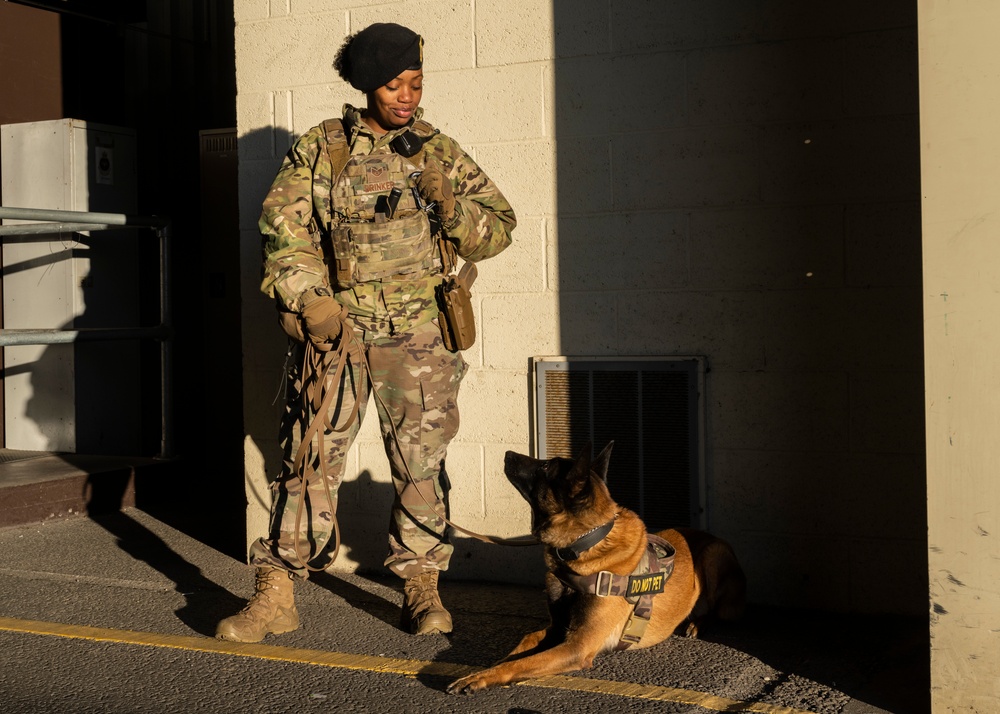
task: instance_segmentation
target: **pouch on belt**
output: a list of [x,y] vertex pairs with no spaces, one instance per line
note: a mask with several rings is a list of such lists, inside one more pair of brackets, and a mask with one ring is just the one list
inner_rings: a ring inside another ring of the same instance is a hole
[[475,264],[467,261],[457,275],[448,275],[437,289],[437,296],[440,310],[439,323],[444,344],[450,351],[466,350],[475,343],[476,331],[471,296],[471,288],[478,274]]

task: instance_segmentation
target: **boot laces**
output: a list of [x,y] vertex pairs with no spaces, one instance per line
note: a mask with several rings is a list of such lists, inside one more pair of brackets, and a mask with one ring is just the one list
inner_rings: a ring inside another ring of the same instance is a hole
[[[257,615],[259,610],[263,607],[265,608],[270,606],[263,600],[273,603],[273,601],[268,591],[278,589],[275,580],[283,574],[275,570],[266,572],[257,572],[255,580],[255,592],[243,608],[241,612],[251,615]],[[274,603],[274,607],[278,604]]]
[[442,608],[437,589],[437,574],[432,572],[426,572],[407,580],[404,587],[407,603],[414,614],[424,613],[428,610]]

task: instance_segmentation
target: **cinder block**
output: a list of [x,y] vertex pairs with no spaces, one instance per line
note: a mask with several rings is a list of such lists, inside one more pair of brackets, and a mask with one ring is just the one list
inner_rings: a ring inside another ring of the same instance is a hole
[[849,395],[847,375],[837,371],[808,373],[794,372],[744,372],[713,369],[709,376],[706,388],[706,403],[714,448],[785,451],[789,449],[835,453],[849,449]]
[[850,608],[851,612],[878,614],[888,613],[913,617],[926,617],[928,612],[927,541],[924,536],[918,539],[908,540],[896,538],[883,540],[871,538],[845,542],[845,548],[851,553],[850,574]]
[[[484,67],[534,62],[552,59],[554,54],[552,7],[550,3],[542,3],[535,0],[476,0],[476,44],[477,66]],[[580,3],[581,10],[586,11],[588,3]]]
[[[475,39],[471,4],[466,0],[437,0],[433,2],[410,2],[378,3],[368,7],[352,9],[350,15],[350,32],[356,32],[375,22],[395,22],[411,29],[424,37],[424,72],[429,76],[436,72],[475,67]],[[328,62],[332,63],[333,55],[331,51]]]
[[476,157],[478,163],[501,189],[519,216],[529,216],[550,215],[556,213],[556,143],[548,140],[540,140],[504,144],[477,146]]
[[338,80],[332,83],[310,85],[298,88],[294,91],[293,113],[293,133],[296,138],[327,119],[342,117],[343,104],[349,104],[361,108],[366,105],[365,95],[346,83]]
[[717,127],[701,126],[651,133],[644,135],[635,133],[612,137],[612,181],[615,188],[614,208],[620,211],[670,209],[704,206],[733,207],[760,201],[760,156],[761,130],[755,126],[743,124]]
[[[265,160],[255,161],[249,161],[243,164],[241,158],[239,199],[240,215],[240,228],[243,232],[242,236],[246,240],[247,232],[251,233],[249,240],[253,241],[254,233],[259,244],[260,238],[258,224],[261,214],[262,203],[266,196],[280,166],[281,158],[270,158]],[[255,262],[260,265],[262,256],[258,256]],[[260,279],[263,275],[258,275],[258,284]]]
[[478,277],[473,289],[473,294],[482,297],[499,293],[539,292],[544,289],[545,273],[545,220],[536,216],[522,217],[518,215],[518,223],[512,234],[512,244],[498,255],[485,261],[478,262]]
[[269,17],[270,7],[271,0],[243,0],[234,3],[234,19],[238,25],[256,20],[261,20]]
[[476,6],[478,61],[480,66],[518,63],[586,55],[607,54],[610,50],[610,37],[607,31],[607,9],[603,3],[586,2],[556,3],[540,3],[535,0],[477,0]]
[[887,289],[766,292],[764,296],[768,318],[765,328],[768,365],[777,369],[818,370],[890,370],[916,367],[915,359],[922,351],[922,313],[918,289]]
[[917,33],[915,23],[912,27],[897,28],[875,32],[866,32],[848,36],[842,41],[844,73],[844,111],[849,116],[887,115],[905,113],[916,115],[919,111],[919,97]]
[[503,459],[507,449],[528,455],[529,451],[528,442],[511,443],[487,444],[484,449],[485,457],[485,476],[484,480],[486,515],[491,534],[511,538],[530,534],[531,522],[531,507],[503,474]]
[[[807,603],[814,608],[832,611],[849,611],[851,601],[850,552],[841,541],[824,537],[776,534],[767,532],[744,532],[732,535],[731,543],[747,575],[749,600],[754,603],[785,607],[801,608]],[[817,563],[823,563],[825,567],[817,568]]]
[[819,120],[839,116],[843,110],[842,46],[837,40],[811,37],[807,40],[719,47],[692,52],[687,57],[688,95],[691,121],[695,124],[735,124]]
[[300,16],[289,16],[278,19],[237,25],[235,37],[236,53],[241,62],[240,73],[252,78],[256,90],[284,90],[302,84],[340,81],[333,67],[334,54],[343,36],[340,23],[332,20],[331,16],[321,17],[315,22],[303,22]]
[[846,207],[846,284],[853,287],[921,287],[922,249],[921,209],[919,201],[905,201],[896,203],[851,204]]
[[769,125],[764,130],[760,185],[761,198],[767,203],[794,204],[887,201],[913,201],[919,196],[919,123],[916,114],[796,124]]
[[[606,112],[611,122],[610,129],[615,133],[645,132],[654,127],[658,130],[680,127],[691,123],[687,81],[687,53],[650,53],[633,55],[613,56],[603,60],[610,74],[607,93],[603,93],[607,101]],[[561,71],[557,78],[561,86],[567,80]],[[656,91],[651,91],[651,78],[655,78]],[[556,107],[557,112],[563,106],[561,102]]]
[[[613,59],[604,55],[568,58],[548,67],[545,75],[547,120],[551,122],[551,127],[545,134],[561,140],[577,136],[607,136],[615,125],[623,119],[622,113],[614,109],[611,97],[616,81],[622,79],[615,76]],[[605,88],[601,91],[594,91],[595,86]]]
[[244,445],[244,468],[245,492],[247,500],[246,519],[246,539],[247,548],[258,539],[267,536],[271,503],[271,496],[268,463],[265,454],[268,450],[268,445],[255,441],[252,436],[246,435]]
[[[264,300],[247,300],[242,307],[242,331],[244,339],[251,340],[256,347],[254,355],[244,355],[244,367],[256,367],[276,370],[280,370],[285,361],[284,357],[287,347],[287,338],[279,327],[274,303],[265,297]],[[280,378],[281,372],[275,371],[275,384]]]
[[618,315],[618,305],[606,295],[598,293],[570,294],[558,294],[559,305],[557,330],[560,346],[557,352],[548,354],[583,355],[631,354],[628,344],[622,344],[615,328]]
[[496,371],[480,370],[467,375],[462,385],[459,402],[462,425],[461,430],[461,440],[466,443],[491,443],[524,442],[530,429],[528,382],[523,372]]
[[[542,135],[544,110],[542,68],[531,64],[505,67],[455,71],[436,71],[430,64],[425,68],[426,86],[422,102],[426,119],[466,148],[476,144],[519,141]],[[501,104],[497,104],[499,87],[503,87]]]
[[241,164],[240,168],[242,173],[242,162],[258,159],[269,159],[274,157],[273,135],[270,131],[273,127],[273,94],[269,92],[247,92],[237,96],[237,112],[239,128],[238,151]]
[[712,452],[712,492],[711,527],[726,531],[767,531],[793,536],[797,534],[838,539],[849,539],[862,536],[874,540],[917,540],[926,533],[924,467],[918,455],[864,453],[836,454],[795,450],[791,447],[784,451],[716,450]]
[[874,540],[889,540],[898,539],[912,541],[927,540],[927,508],[926,465],[923,453],[885,453],[859,452],[845,455],[839,459],[844,465],[839,477],[843,517],[840,532]]
[[[693,4],[684,0],[635,0],[627,3],[613,3],[611,7],[610,24],[613,52],[620,54],[658,50],[677,50],[718,45],[745,43],[753,40],[759,31],[761,10],[759,5],[712,0]],[[566,13],[574,3],[565,2],[560,5]]]
[[451,487],[449,496],[450,502],[451,520],[463,526],[467,523],[475,523],[477,528],[481,524],[485,516],[485,497],[483,484],[482,449],[479,444],[461,442],[456,440],[449,446],[446,467]]
[[482,304],[482,337],[484,364],[491,369],[507,369],[525,371],[531,356],[537,354],[558,354],[560,349],[559,328],[556,299],[554,295],[544,293],[528,294],[515,295],[497,295],[484,298]]
[[571,137],[558,141],[556,147],[556,162],[557,202],[559,215],[611,211],[613,198],[620,185],[614,181],[617,174],[612,171],[610,138],[606,136],[592,137]]
[[763,42],[793,38],[814,36],[817,28],[824,28],[824,35],[840,37],[854,33],[866,33],[878,28],[897,28],[904,24],[916,28],[916,6],[907,0],[891,0],[887,2],[872,3],[867,0],[846,0],[834,4],[818,3],[788,3],[782,0],[778,2],[769,2],[761,6],[747,6],[756,16],[755,38]]
[[[623,213],[586,216],[561,216],[556,223],[557,231],[550,244],[549,273],[549,289],[570,292],[628,292],[688,287],[688,257],[687,216],[680,212],[651,212],[647,213]],[[637,301],[645,300],[644,295],[634,295]]]
[[706,355],[713,369],[763,369],[765,362],[764,336],[762,328],[766,315],[761,295],[754,292],[716,292],[657,291],[620,295],[617,299],[619,307],[616,340],[623,354],[668,355]]
[[853,451],[900,454],[923,453],[925,433],[924,406],[924,375],[917,362],[905,367],[901,365],[889,370],[860,370],[851,374],[851,442]]
[[796,288],[805,290],[844,287],[844,211],[842,206],[804,206],[791,208],[758,207],[724,211],[703,210],[691,212],[691,284],[701,290],[728,290],[765,289],[770,291]]

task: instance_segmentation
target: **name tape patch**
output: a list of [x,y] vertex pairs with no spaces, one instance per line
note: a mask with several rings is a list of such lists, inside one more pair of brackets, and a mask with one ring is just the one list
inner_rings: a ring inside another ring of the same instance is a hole
[[661,572],[646,574],[629,576],[628,591],[627,596],[633,596],[651,594],[655,594],[663,592],[665,585],[665,573]]

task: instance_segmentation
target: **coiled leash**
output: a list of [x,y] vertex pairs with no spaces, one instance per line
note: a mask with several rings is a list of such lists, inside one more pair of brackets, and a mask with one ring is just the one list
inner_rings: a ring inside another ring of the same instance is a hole
[[352,411],[343,427],[339,429],[329,422],[328,416],[330,403],[337,393],[337,389],[326,389],[327,378],[334,366],[333,383],[338,385],[349,359],[351,343],[357,340],[352,327],[345,322],[339,345],[335,350],[323,350],[306,338],[300,379],[302,383],[300,394],[304,414],[312,410],[314,416],[302,437],[294,458],[292,472],[301,482],[300,491],[296,507],[294,551],[299,566],[314,572],[323,571],[325,567],[313,566],[313,562],[321,556],[329,543],[330,538],[317,549],[315,555],[304,557],[301,547],[302,537],[302,520],[310,479],[316,475],[311,459],[307,459],[314,437],[317,444],[320,477],[323,481],[331,516],[335,547],[328,564],[336,559],[340,546],[339,525],[336,516],[336,506],[326,471],[326,462],[324,458],[324,437],[327,432],[345,432],[357,417],[361,401],[355,398]]
[[[300,567],[313,572],[321,572],[336,560],[341,545],[340,532],[333,495],[327,474],[324,453],[324,435],[329,432],[344,433],[359,415],[360,399],[356,393],[351,412],[343,426],[337,429],[329,420],[329,407],[339,392],[339,385],[351,355],[351,345],[356,346],[361,357],[360,362],[364,372],[360,379],[367,377],[370,391],[387,414],[388,409],[375,385],[365,347],[350,324],[345,321],[339,343],[336,348],[325,350],[306,339],[301,374],[302,387],[301,392],[303,414],[312,411],[313,417],[302,438],[293,460],[292,477],[301,480],[295,519],[294,553]],[[332,520],[332,532],[324,544],[318,544],[313,554],[302,549],[302,520],[309,483],[318,474],[308,457],[315,439],[319,465],[319,476],[323,481]],[[537,545],[539,541],[532,536],[509,538],[480,534],[462,527],[445,517],[440,516],[446,525],[464,534],[487,543],[509,546]],[[423,494],[412,474],[406,459],[402,457],[403,449],[391,418],[388,422],[391,435],[400,454],[407,480],[431,511],[436,510]],[[313,565],[328,548],[331,538],[334,543],[333,551],[321,566]],[[328,379],[332,369],[332,379]]]

